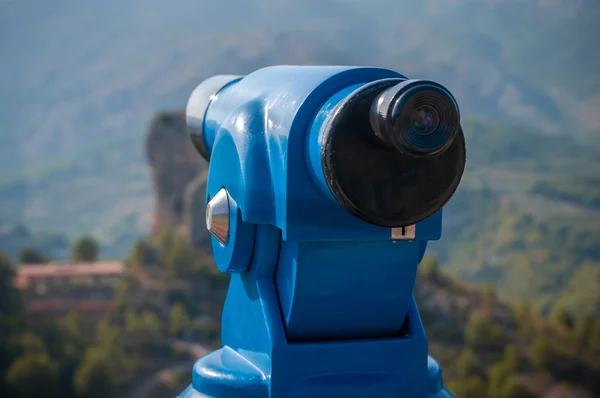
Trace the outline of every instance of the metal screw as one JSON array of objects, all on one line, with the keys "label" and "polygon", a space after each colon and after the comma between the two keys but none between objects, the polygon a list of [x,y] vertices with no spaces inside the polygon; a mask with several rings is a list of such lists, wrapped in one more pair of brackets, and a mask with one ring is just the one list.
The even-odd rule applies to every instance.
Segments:
[{"label": "metal screw", "polygon": [[229,208],[229,195],[225,188],[223,188],[208,202],[206,209],[206,229],[224,246],[228,238],[230,213]]}]

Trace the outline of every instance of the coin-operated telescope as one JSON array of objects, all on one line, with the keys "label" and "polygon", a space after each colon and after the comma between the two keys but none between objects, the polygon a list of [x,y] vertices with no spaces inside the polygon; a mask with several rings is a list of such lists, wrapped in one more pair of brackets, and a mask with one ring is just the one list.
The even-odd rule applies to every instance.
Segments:
[{"label": "coin-operated telescope", "polygon": [[193,91],[187,106],[187,124],[194,146],[209,162],[206,221],[212,240],[215,263],[221,272],[232,274],[222,318],[222,347],[199,359],[193,367],[192,384],[181,394],[181,398],[389,398],[454,397],[443,385],[440,365],[428,355],[428,344],[413,295],[416,273],[428,241],[441,238],[442,208],[455,192],[465,167],[465,144],[455,99],[443,86],[431,81],[411,80],[391,70],[367,67],[279,66],[261,69],[244,77],[218,75],[204,81]]}]

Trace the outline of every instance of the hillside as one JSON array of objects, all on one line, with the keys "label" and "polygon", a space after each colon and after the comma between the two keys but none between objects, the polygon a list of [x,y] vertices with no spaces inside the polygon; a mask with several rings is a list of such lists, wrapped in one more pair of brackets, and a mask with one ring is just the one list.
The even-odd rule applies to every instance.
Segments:
[{"label": "hillside", "polygon": [[43,230],[63,233],[72,240],[82,235],[93,234],[105,248],[104,254],[110,257],[122,257],[136,239],[146,235],[149,230],[152,216],[152,195],[143,143],[136,139],[123,139],[110,142],[100,147],[91,147],[41,164],[33,165],[22,174],[0,182],[0,196],[2,200],[0,219],[12,223],[23,222],[32,230]]},{"label": "hillside", "polygon": [[[0,314],[0,322],[11,327],[3,329],[0,341],[0,391],[11,397],[42,396],[68,398],[131,397],[152,378],[159,378],[147,396],[156,397],[174,396],[190,383],[192,360],[200,355],[183,347],[187,338],[198,348],[219,346],[220,317],[229,277],[218,272],[211,258],[200,256],[175,235],[164,234],[154,241],[140,241],[133,247],[125,263],[126,273],[115,287],[113,299],[106,313],[51,314],[26,317],[16,298],[19,293],[25,304],[34,292],[5,289]],[[560,391],[570,398],[592,398],[600,392],[598,360],[600,356],[600,318],[577,316],[562,311],[549,320],[536,316],[525,301],[514,307],[499,300],[490,286],[481,288],[458,281],[439,268],[436,258],[428,256],[420,263],[415,295],[428,338],[430,353],[443,364],[445,383],[461,398],[548,398]],[[0,283],[10,287],[10,265],[0,253]],[[69,286],[55,285],[54,293],[68,292]]]},{"label": "hillside", "polygon": [[[0,220],[10,225],[24,224],[33,231],[53,231],[72,239],[91,233],[101,242],[103,258],[122,258],[134,241],[150,232],[155,214],[146,150],[149,126],[157,110],[183,108],[190,92],[200,80],[214,73],[247,73],[259,67],[275,63],[364,64],[388,66],[412,76],[430,78],[444,83],[456,94],[463,114],[468,151],[467,173],[456,197],[447,205],[443,240],[430,246],[448,270],[473,283],[492,281],[498,285],[501,298],[530,297],[541,311],[550,311],[558,302],[580,311],[598,311],[598,236],[597,179],[600,90],[600,53],[591,50],[599,33],[600,3],[594,0],[544,1],[406,0],[399,9],[397,2],[378,0],[366,3],[355,0],[302,1],[230,0],[225,13],[221,2],[180,0],[168,4],[156,0],[108,1],[90,4],[63,0],[52,2],[0,2],[0,72],[0,198]],[[8,249],[6,241],[0,241],[0,249]]]},{"label": "hillside", "polygon": [[410,76],[432,78],[445,84],[456,94],[464,114],[533,125],[543,130],[580,136],[600,129],[600,118],[595,110],[600,104],[600,55],[593,49],[599,35],[600,4],[594,0],[526,0],[483,2],[475,0],[412,0],[396,1],[318,0],[295,1],[251,0],[206,1],[178,0],[167,3],[157,0],[108,1],[92,4],[62,0],[49,3],[42,0],[0,2],[0,85],[4,88],[0,94],[0,166],[3,174],[12,175],[35,163],[103,144],[116,138],[134,136],[141,140],[146,122],[159,109],[182,109],[193,86],[213,73],[247,73],[260,66],[279,63],[324,64],[367,64],[394,67]]},{"label": "hillside", "polygon": [[22,225],[16,224],[11,224],[0,221],[0,249],[9,259],[16,261],[24,248],[34,248],[47,258],[58,259],[66,257],[69,253],[69,240],[65,235],[38,231],[32,232]]},{"label": "hillside", "polygon": [[[600,323],[589,318],[557,318],[568,322],[562,325],[560,320],[548,320],[534,316],[526,303],[515,306],[508,305],[495,297],[493,289],[480,289],[471,285],[459,282],[437,269],[435,257],[427,257],[421,265],[415,291],[415,295],[428,338],[430,352],[443,366],[445,383],[459,398],[524,398],[551,397],[560,393],[569,398],[592,398],[600,392],[598,359],[600,354]],[[190,383],[189,369],[173,375],[153,392],[152,397],[174,396]],[[223,297],[216,295],[213,300],[220,303]],[[590,322],[594,323],[588,330],[584,325]]]},{"label": "hillside", "polygon": [[[579,350],[577,341],[587,318],[573,319],[567,314],[549,321],[535,316],[526,302],[521,302],[517,305],[508,305],[497,298],[494,289],[487,285],[482,289],[460,282],[435,268],[435,258],[426,257],[420,267],[415,293],[430,344],[430,351],[444,366],[445,382],[458,397],[464,398],[551,397],[560,392],[566,397],[593,397],[600,392],[597,343],[592,343],[586,353]],[[599,341],[599,328],[589,341]]]},{"label": "hillside", "polygon": [[[521,298],[530,300],[537,310],[547,314],[561,305],[580,313],[600,312],[600,213],[596,207],[585,204],[593,198],[597,172],[600,168],[597,147],[584,147],[564,138],[544,136],[532,130],[520,129],[510,126],[494,126],[473,122],[465,125],[469,153],[467,171],[461,187],[445,209],[444,227],[442,240],[429,246],[450,272],[472,283],[492,282],[497,287],[500,298],[514,302]],[[568,197],[557,195],[556,191],[565,190],[565,180],[569,180]],[[540,183],[545,189],[540,191]]]},{"label": "hillside", "polygon": [[[467,171],[458,192],[446,208],[442,241],[431,243],[430,250],[438,256],[448,271],[464,280],[474,283],[494,282],[501,298],[513,302],[525,297],[533,303],[536,310],[548,313],[558,305],[583,313],[591,312],[600,313],[600,266],[600,210],[584,203],[596,179],[570,179],[570,184],[580,184],[578,189],[569,188],[570,196],[565,198],[548,189],[561,189],[565,174],[587,176],[600,166],[596,147],[580,145],[569,137],[549,136],[533,129],[467,119],[464,124],[468,147]],[[154,175],[162,175],[165,181],[158,196],[151,193],[147,164],[142,149],[127,141],[111,143],[105,150],[84,152],[59,164],[32,171],[26,179],[0,183],[0,195],[8,198],[0,211],[0,218],[21,212],[38,216],[34,225],[69,233],[71,237],[79,237],[88,227],[100,239],[103,258],[123,257],[132,243],[149,232],[153,217],[163,220],[182,219],[182,214],[175,214],[176,202],[184,196],[186,180],[173,186],[171,174],[184,180],[194,166],[177,165],[177,158],[187,159],[187,149],[177,144],[186,136],[175,130],[152,139],[158,140],[173,134],[172,143],[155,146],[155,158],[172,159],[175,163],[154,165]],[[196,221],[183,219],[184,224],[198,225],[197,231],[204,231],[202,216]],[[27,185],[30,201],[17,191]],[[163,200],[153,216],[154,198]],[[69,203],[69,206],[54,206],[55,203]],[[540,191],[539,184],[544,183],[545,191]]]},{"label": "hillside", "polygon": [[547,314],[562,306],[578,313],[600,313],[600,218],[596,217],[589,220],[561,219],[557,217],[539,218],[510,202],[503,202],[500,195],[490,190],[461,190],[446,209],[447,219],[443,239],[432,246],[432,251],[438,255],[448,271],[464,280],[479,284],[489,282],[496,286],[501,298],[514,303],[522,298],[531,301],[537,311]]}]

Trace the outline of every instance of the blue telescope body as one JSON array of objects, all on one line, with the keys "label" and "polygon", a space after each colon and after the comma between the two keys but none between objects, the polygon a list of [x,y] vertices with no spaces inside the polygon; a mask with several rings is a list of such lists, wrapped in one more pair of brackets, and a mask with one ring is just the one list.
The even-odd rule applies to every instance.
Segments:
[{"label": "blue telescope body", "polygon": [[209,162],[206,224],[210,232],[217,269],[232,276],[222,316],[222,347],[199,359],[193,367],[191,385],[181,394],[181,398],[295,398],[454,397],[443,385],[440,365],[428,355],[427,340],[413,295],[416,273],[428,241],[441,238],[442,208],[455,192],[465,166],[465,147],[457,103],[446,89],[435,82],[409,79],[393,70],[369,67],[273,66],[242,76],[217,75],[202,82],[191,94],[185,115],[193,144]]}]

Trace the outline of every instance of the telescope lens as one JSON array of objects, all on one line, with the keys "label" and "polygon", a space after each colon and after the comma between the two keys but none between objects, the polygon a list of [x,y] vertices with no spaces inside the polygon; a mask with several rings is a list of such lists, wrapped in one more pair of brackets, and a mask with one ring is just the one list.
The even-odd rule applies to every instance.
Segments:
[{"label": "telescope lens", "polygon": [[338,203],[362,220],[375,225],[387,227],[400,227],[413,225],[429,217],[443,207],[456,191],[464,170],[466,155],[464,135],[460,126],[458,108],[451,94],[439,84],[430,81],[414,80],[382,79],[365,85],[347,97],[339,104],[326,124],[319,144],[322,168],[326,183]]},{"label": "telescope lens", "polygon": [[446,150],[451,144],[460,127],[460,117],[458,107],[452,95],[442,86],[434,82],[417,80],[406,80],[384,91],[374,103],[371,115],[371,121],[374,132],[383,141],[403,153],[419,156],[434,156]]},{"label": "telescope lens", "polygon": [[418,134],[427,135],[432,133],[439,122],[439,118],[438,114],[434,109],[429,106],[423,106],[415,110],[413,117],[413,127]]}]

